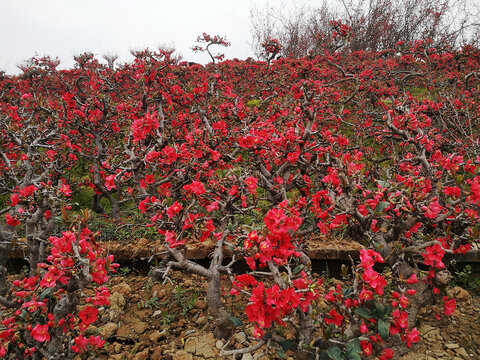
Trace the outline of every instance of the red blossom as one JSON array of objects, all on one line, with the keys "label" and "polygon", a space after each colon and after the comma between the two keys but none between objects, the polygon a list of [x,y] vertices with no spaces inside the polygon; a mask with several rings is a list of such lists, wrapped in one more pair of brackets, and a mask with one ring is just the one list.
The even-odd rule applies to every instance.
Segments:
[{"label": "red blossom", "polygon": [[444,308],[444,314],[448,316],[453,314],[456,308],[456,301],[454,298],[450,299],[446,296],[444,298],[443,296]]},{"label": "red blossom", "polygon": [[190,184],[186,185],[185,184],[183,188],[188,192],[190,192],[198,196],[204,194],[206,191],[204,186],[201,182],[197,181],[194,181]]},{"label": "red blossom", "polygon": [[176,215],[183,209],[182,205],[176,201],[167,209],[167,214],[169,219],[173,218]]},{"label": "red blossom", "polygon": [[115,181],[116,176],[114,175],[110,175],[106,177],[106,181],[105,186],[106,187],[108,191],[110,191],[114,188],[116,188]]},{"label": "red blossom", "polygon": [[324,319],[324,322],[327,324],[333,324],[339,327],[342,325],[342,320],[343,322],[344,317],[340,314],[334,309],[332,309],[329,313],[329,317]]},{"label": "red blossom", "polygon": [[6,223],[11,226],[15,227],[19,225],[20,223],[21,222],[17,219],[13,217],[8,213],[7,212],[5,216],[6,218]]},{"label": "red blossom", "polygon": [[41,342],[50,341],[49,328],[48,324],[43,325],[37,324],[32,330],[30,334],[35,340]]}]

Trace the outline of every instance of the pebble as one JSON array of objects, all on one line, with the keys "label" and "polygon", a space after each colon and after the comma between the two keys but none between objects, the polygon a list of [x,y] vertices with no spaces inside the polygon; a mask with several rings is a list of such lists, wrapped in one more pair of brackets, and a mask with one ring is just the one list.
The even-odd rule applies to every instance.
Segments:
[{"label": "pebble", "polygon": [[202,326],[206,324],[207,322],[207,318],[205,316],[201,316],[196,320],[196,324],[199,326]]},{"label": "pebble", "polygon": [[215,345],[217,349],[223,349],[221,348],[225,345],[224,344],[222,340],[217,340],[216,343],[216,345]]},{"label": "pebble", "polygon": [[239,332],[234,335],[235,340],[239,343],[241,344],[245,342],[246,338],[246,336],[244,332]]}]

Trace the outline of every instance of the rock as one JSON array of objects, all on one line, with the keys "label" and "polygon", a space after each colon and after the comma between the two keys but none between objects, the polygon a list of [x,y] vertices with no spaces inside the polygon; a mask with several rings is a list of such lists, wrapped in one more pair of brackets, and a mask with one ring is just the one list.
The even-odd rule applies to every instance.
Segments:
[{"label": "rock", "polygon": [[113,349],[115,353],[119,353],[121,351],[122,345],[120,343],[116,342],[113,345]]},{"label": "rock", "polygon": [[237,342],[241,344],[246,341],[246,336],[244,332],[239,332],[234,335],[234,337]]},{"label": "rock", "polygon": [[241,359],[242,360],[254,360],[253,356],[249,353],[246,353],[245,355],[244,353]]},{"label": "rock", "polygon": [[111,292],[112,294],[116,292],[121,294],[123,295],[130,294],[131,292],[131,288],[126,282],[122,282],[112,287]]},{"label": "rock", "polygon": [[465,349],[463,347],[459,347],[461,348],[455,349],[455,353],[460,356],[464,358],[469,358],[469,356]]},{"label": "rock", "polygon": [[157,346],[159,347],[155,348],[150,358],[152,360],[160,360],[164,359],[163,352],[161,346]]},{"label": "rock", "polygon": [[217,349],[222,349],[222,348],[224,345],[223,341],[221,340],[217,340],[216,345],[215,345]]},{"label": "rock", "polygon": [[152,316],[155,317],[157,317],[161,315],[162,313],[162,311],[160,310],[156,310],[153,314]]},{"label": "rock", "polygon": [[197,299],[194,304],[194,307],[197,309],[203,310],[207,309],[207,304],[204,300],[198,299]]},{"label": "rock", "polygon": [[123,309],[126,304],[126,301],[124,297],[121,293],[117,292],[115,292],[111,294],[109,298],[110,304],[110,308],[115,307],[117,307]]},{"label": "rock", "polygon": [[466,301],[471,299],[471,295],[464,289],[460,287],[457,286],[451,289],[446,292],[447,296],[451,298],[455,298],[459,300],[460,301]]},{"label": "rock", "polygon": [[172,360],[194,360],[193,355],[185,351],[181,350],[176,352],[172,355]]},{"label": "rock", "polygon": [[157,330],[153,331],[149,336],[149,340],[154,343],[155,343],[162,339],[166,337],[166,333],[167,333],[166,329],[162,331],[161,332]]},{"label": "rock", "polygon": [[205,316],[201,316],[196,320],[196,324],[199,326],[202,326],[206,324],[207,322],[207,318]]},{"label": "rock", "polygon": [[100,332],[100,333],[104,339],[108,339],[109,338],[114,334],[118,327],[117,324],[113,323],[114,322],[110,322],[99,328]]},{"label": "rock", "polygon": [[138,334],[139,334],[143,333],[146,329],[150,327],[147,323],[140,321],[138,321],[132,324],[132,326],[133,330]]},{"label": "rock", "polygon": [[110,304],[108,314],[110,321],[114,322],[119,321],[124,313],[123,309],[126,305],[126,301],[123,295],[117,292],[111,294],[109,298]]},{"label": "rock", "polygon": [[128,326],[124,324],[123,324],[118,328],[117,332],[117,336],[121,338],[130,339],[135,339],[136,337],[133,332],[133,331],[130,326]]},{"label": "rock", "polygon": [[132,355],[127,351],[124,352],[120,354],[111,355],[110,354],[109,359],[114,360],[119,360],[132,359]]},{"label": "rock", "polygon": [[212,334],[207,334],[200,336],[193,336],[187,339],[184,350],[188,353],[201,357],[208,359],[212,359],[217,358],[215,349],[215,345],[216,341]]},{"label": "rock", "polygon": [[136,360],[145,360],[149,359],[149,349],[147,348],[140,352],[135,355],[133,359]]}]

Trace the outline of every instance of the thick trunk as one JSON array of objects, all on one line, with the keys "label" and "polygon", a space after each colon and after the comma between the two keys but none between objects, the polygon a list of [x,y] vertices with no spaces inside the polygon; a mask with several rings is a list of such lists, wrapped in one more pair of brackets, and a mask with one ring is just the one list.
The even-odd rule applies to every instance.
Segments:
[{"label": "thick trunk", "polygon": [[311,309],[309,306],[309,312],[305,313],[298,309],[298,318],[299,322],[298,333],[298,339],[297,356],[299,360],[305,360],[314,359],[315,353],[309,346],[313,339],[313,335],[315,328],[313,320],[310,315]]},{"label": "thick trunk", "polygon": [[9,258],[12,245],[10,236],[2,229],[0,229],[0,296],[6,295],[8,288],[6,282],[6,278],[7,270],[5,266]]},{"label": "thick trunk", "polygon": [[100,203],[100,202],[102,195],[95,193],[93,196],[91,208],[94,211],[98,214],[105,214],[105,211],[103,207]]},{"label": "thick trunk", "polygon": [[[420,309],[433,302],[432,292],[428,284],[423,281],[419,281],[415,284],[408,285],[410,288],[416,290],[416,294],[410,297],[410,305],[408,309],[409,316],[408,320],[410,329],[415,327],[417,316]],[[385,240],[382,240],[380,253],[386,260],[387,265],[391,267],[395,265],[395,269],[399,278],[408,279],[414,273],[419,277],[419,271],[407,263],[406,261],[400,260],[400,257]]]},{"label": "thick trunk", "polygon": [[208,278],[207,295],[207,301],[209,312],[213,316],[215,325],[214,334],[215,338],[220,339],[228,339],[233,333],[233,323],[229,320],[230,314],[225,309],[221,300],[221,276],[219,272],[214,270]]}]

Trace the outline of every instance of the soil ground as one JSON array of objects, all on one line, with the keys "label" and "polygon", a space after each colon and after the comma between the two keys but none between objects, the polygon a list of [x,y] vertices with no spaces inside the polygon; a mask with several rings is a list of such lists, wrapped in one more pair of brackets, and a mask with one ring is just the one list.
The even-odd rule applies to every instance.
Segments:
[{"label": "soil ground", "polygon": [[[219,359],[219,350],[225,345],[223,341],[216,341],[212,335],[212,322],[207,311],[207,305],[203,299],[205,288],[196,276],[189,276],[178,273],[174,273],[171,279],[173,283],[153,283],[148,277],[135,275],[119,276],[113,278],[110,283],[112,294],[110,307],[103,312],[101,319],[91,331],[102,335],[108,340],[104,350],[96,355],[101,359],[113,359],[144,360],[148,359],[183,360]],[[462,359],[480,359],[480,297],[471,295],[460,287],[449,290],[449,295],[457,296],[457,309],[451,317],[435,320],[435,313],[441,313],[442,309],[435,305],[427,307],[420,315],[418,327],[421,333],[420,342],[411,348],[401,359],[405,360]],[[228,343],[228,348],[241,348],[254,343],[252,326],[237,329],[237,335]],[[237,359],[279,359],[277,349],[272,347],[268,349],[262,348],[250,355],[237,356]],[[227,301],[226,305],[236,316],[241,317],[241,304]],[[287,351],[283,359],[294,360],[296,355],[291,351]]]}]

